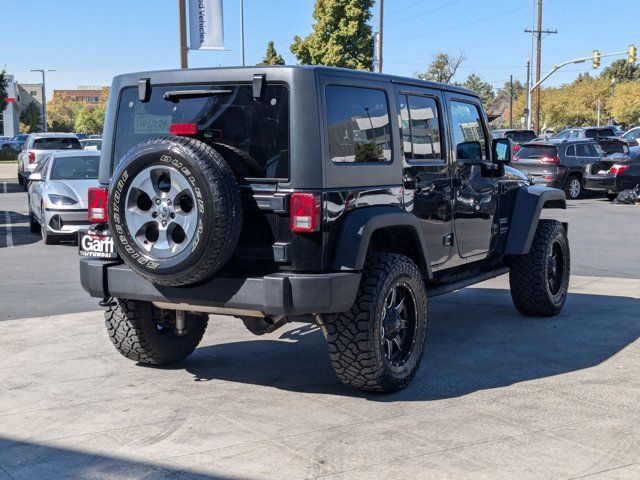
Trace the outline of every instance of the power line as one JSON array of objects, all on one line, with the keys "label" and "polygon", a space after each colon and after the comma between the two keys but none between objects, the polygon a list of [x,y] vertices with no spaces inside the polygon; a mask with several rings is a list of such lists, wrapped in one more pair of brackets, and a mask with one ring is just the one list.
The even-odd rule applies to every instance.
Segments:
[{"label": "power line", "polygon": [[424,3],[424,0],[420,0],[416,2],[415,2],[397,10],[390,12],[392,13],[387,14],[387,18],[407,10],[417,5]]},{"label": "power line", "polygon": [[421,13],[417,15],[413,15],[412,17],[390,23],[389,22],[386,27],[402,23],[416,19],[425,16],[443,9],[448,7],[456,3],[458,3],[463,0],[453,0],[453,1],[431,10]]},{"label": "power line", "polygon": [[445,32],[459,28],[479,23],[496,18],[510,14],[528,8],[527,6],[510,10],[494,15],[469,22],[462,24],[457,25],[443,29],[434,31],[430,31],[429,33],[407,37],[391,41],[392,42],[387,41],[387,43],[395,43],[404,42],[409,40],[413,40],[417,38],[421,38],[436,34]]}]

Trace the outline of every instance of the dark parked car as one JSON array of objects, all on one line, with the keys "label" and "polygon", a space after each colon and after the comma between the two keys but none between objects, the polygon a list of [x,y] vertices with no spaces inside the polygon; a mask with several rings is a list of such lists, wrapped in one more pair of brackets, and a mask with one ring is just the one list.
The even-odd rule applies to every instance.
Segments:
[{"label": "dark parked car", "polygon": [[621,138],[625,140],[629,145],[630,146],[639,146],[640,131],[640,127],[635,127],[622,134]]},{"label": "dark parked car", "polygon": [[511,140],[513,144],[513,153],[515,154],[520,148],[522,144],[530,142],[536,139],[536,133],[532,130],[518,129],[498,129],[491,132],[493,138],[507,138]]},{"label": "dark parked car", "polygon": [[511,141],[491,138],[480,98],[470,90],[413,79],[328,67],[254,67],[163,71],[128,74],[114,78],[107,110],[98,187],[89,191],[88,212],[96,228],[79,236],[81,285],[106,308],[106,326],[112,342],[121,355],[143,364],[164,365],[178,363],[194,351],[206,330],[209,312],[237,316],[255,335],[271,332],[292,320],[316,323],[325,335],[332,365],[341,382],[364,390],[394,391],[406,386],[419,368],[427,333],[427,299],[509,272],[512,300],[522,315],[553,316],[564,307],[570,272],[570,256],[566,223],[539,218],[542,208],[566,208],[565,195],[561,190],[532,185],[524,175],[507,165],[511,160]]},{"label": "dark parked car", "polygon": [[583,178],[585,166],[592,164],[600,158],[603,152],[599,144],[592,140],[586,139],[564,140],[551,139],[547,141],[540,141],[524,144],[514,157],[512,165],[529,176],[536,185],[541,185],[563,189],[568,199],[576,199],[580,197],[583,191]]},{"label": "dark parked car", "polygon": [[21,151],[29,135],[27,134],[20,134],[15,136],[10,139],[4,141],[1,148],[6,149],[10,148],[17,152]]},{"label": "dark parked car", "polygon": [[634,188],[640,183],[640,147],[626,148],[627,152],[615,152],[601,158],[599,161],[585,167],[584,186],[590,190],[601,191],[605,193],[610,200],[614,199],[621,191]]},{"label": "dark parked car", "polygon": [[556,134],[552,139],[570,139],[589,138],[594,139],[604,137],[613,137],[617,136],[617,131],[612,127],[606,126],[604,127],[574,127],[563,130]]}]

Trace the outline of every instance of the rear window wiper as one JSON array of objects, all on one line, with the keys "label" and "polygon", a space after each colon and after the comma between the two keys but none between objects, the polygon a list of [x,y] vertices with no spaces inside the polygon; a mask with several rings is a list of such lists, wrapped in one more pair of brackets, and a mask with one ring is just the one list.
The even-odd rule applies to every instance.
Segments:
[{"label": "rear window wiper", "polygon": [[223,94],[228,94],[232,93],[232,90],[226,89],[216,89],[214,90],[182,90],[168,91],[164,93],[163,98],[168,101],[177,102],[181,99],[192,98],[199,98]]}]

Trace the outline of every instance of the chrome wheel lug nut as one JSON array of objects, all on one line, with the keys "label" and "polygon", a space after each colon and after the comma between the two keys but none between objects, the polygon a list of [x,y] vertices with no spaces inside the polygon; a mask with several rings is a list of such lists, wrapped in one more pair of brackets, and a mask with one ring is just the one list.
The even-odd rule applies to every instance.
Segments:
[{"label": "chrome wheel lug nut", "polygon": [[167,224],[167,223],[164,219],[162,222],[162,226],[166,226]]},{"label": "chrome wheel lug nut", "polygon": [[159,198],[156,198],[155,203],[158,205],[160,205],[161,201]]},{"label": "chrome wheel lug nut", "polygon": [[167,205],[171,205],[172,203],[170,199],[167,199],[166,203]]}]

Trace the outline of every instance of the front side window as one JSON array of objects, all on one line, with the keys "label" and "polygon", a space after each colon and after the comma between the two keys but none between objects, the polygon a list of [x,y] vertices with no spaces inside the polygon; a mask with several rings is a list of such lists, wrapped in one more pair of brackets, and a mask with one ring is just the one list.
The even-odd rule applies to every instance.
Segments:
[{"label": "front side window", "polygon": [[[168,136],[172,124],[194,124],[198,134],[194,137],[210,145],[223,156],[237,175],[242,178],[271,179],[286,179],[289,175],[289,90],[284,84],[267,84],[264,99],[254,99],[251,84],[229,85],[174,85],[166,87],[152,87],[149,102],[141,102],[138,98],[138,87],[125,88],[121,93],[118,110],[113,157],[114,166],[120,161],[128,150],[142,141],[160,136]],[[220,91],[211,95],[190,97],[185,93],[191,90]],[[164,95],[169,92],[178,92],[177,96]]]},{"label": "front side window", "polygon": [[476,105],[464,102],[455,101],[451,101],[450,106],[451,112],[454,145],[457,160],[487,160],[487,142],[483,126],[479,109]]},{"label": "front side window", "polygon": [[401,121],[404,151],[406,160],[427,160],[442,159],[440,124],[437,104],[435,99],[416,95],[400,95]]},{"label": "front side window", "polygon": [[587,144],[580,144],[576,145],[576,152],[577,156],[580,156],[587,157],[591,156],[589,149],[589,145]]},{"label": "front side window", "polygon": [[332,161],[338,163],[355,163],[388,162],[392,160],[392,143],[388,101],[384,91],[374,89],[338,86],[327,86],[325,91],[329,144],[329,154]]}]

